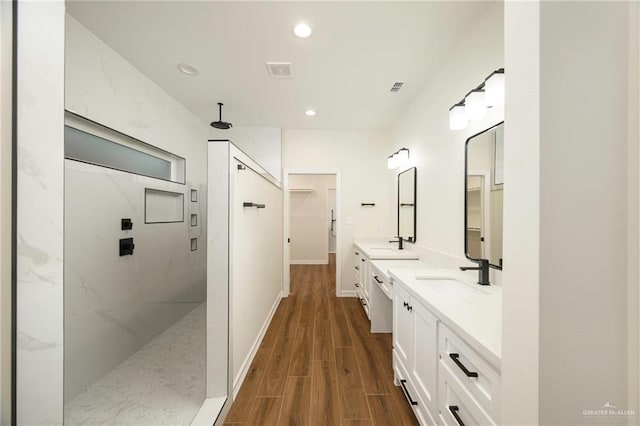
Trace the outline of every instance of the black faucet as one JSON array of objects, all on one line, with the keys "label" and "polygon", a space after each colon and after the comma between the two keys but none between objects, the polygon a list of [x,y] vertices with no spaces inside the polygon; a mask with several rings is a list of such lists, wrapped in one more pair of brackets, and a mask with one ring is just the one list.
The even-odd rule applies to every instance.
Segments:
[{"label": "black faucet", "polygon": [[478,259],[473,261],[477,262],[479,266],[477,267],[460,267],[460,270],[464,271],[469,270],[479,270],[479,277],[478,284],[483,285],[490,285],[489,276],[489,263],[488,259]]},{"label": "black faucet", "polygon": [[388,242],[392,243],[393,241],[393,243],[397,242],[399,243],[398,248],[398,250],[403,250],[403,237],[399,236],[398,235],[398,240],[393,240]]}]

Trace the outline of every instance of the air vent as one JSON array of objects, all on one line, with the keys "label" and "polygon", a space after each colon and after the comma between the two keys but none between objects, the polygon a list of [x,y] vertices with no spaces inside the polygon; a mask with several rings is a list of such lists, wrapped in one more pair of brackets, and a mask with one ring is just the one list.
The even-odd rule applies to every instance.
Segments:
[{"label": "air vent", "polygon": [[395,82],[390,90],[392,92],[398,92],[402,87],[404,83],[405,82]]},{"label": "air vent", "polygon": [[273,78],[293,78],[292,65],[290,62],[267,62],[266,65],[270,75]]}]

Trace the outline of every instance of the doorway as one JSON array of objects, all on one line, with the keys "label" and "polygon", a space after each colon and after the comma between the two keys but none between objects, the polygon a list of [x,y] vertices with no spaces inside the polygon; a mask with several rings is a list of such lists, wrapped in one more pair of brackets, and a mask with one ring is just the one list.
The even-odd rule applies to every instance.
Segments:
[{"label": "doorway", "polygon": [[340,178],[339,171],[331,170],[285,170],[284,181],[284,295],[288,297],[290,290],[290,265],[327,265],[335,262],[335,274],[336,296],[341,294],[341,274],[340,270],[341,260],[340,209]]}]

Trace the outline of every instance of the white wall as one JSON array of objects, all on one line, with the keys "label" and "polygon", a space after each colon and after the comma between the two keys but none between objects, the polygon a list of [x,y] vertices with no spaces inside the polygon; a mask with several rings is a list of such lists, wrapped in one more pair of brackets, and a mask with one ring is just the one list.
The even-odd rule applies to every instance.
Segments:
[{"label": "white wall", "polygon": [[[629,241],[628,284],[629,292],[628,296],[629,340],[628,364],[629,372],[629,407],[640,414],[640,249],[640,145],[640,82],[640,3],[635,2],[630,4],[629,23],[630,27],[628,91],[629,95],[629,105],[628,118],[629,136],[628,140],[629,150],[628,162],[629,202],[628,231],[630,236]],[[634,235],[639,237],[634,239]]]},{"label": "white wall", "polygon": [[[627,402],[627,228],[627,96],[629,3],[600,3],[542,2],[540,8],[540,358],[540,424],[568,424],[589,423],[590,419],[582,415],[582,410],[601,408],[607,401],[620,405]],[[605,78],[606,84],[593,84]]]},{"label": "white wall", "polygon": [[[290,264],[327,264],[329,248],[329,225],[330,217],[328,209],[328,190],[336,187],[336,175],[289,175],[290,199]],[[308,192],[296,192],[295,189],[308,189]]]},{"label": "white wall", "polygon": [[[208,143],[209,191],[210,199],[208,215],[211,230],[207,236],[209,248],[207,263],[207,311],[207,358],[208,396],[220,397],[227,394],[220,382],[229,378],[233,389],[237,392],[241,385],[282,294],[282,191],[275,183],[275,179],[266,179],[260,166],[229,142]],[[266,208],[243,207],[244,202],[264,204]],[[228,376],[220,374],[220,365],[229,364]],[[225,350],[228,342],[230,346],[229,359]],[[238,169],[238,164],[245,165],[245,170]]]},{"label": "white wall", "polygon": [[[608,3],[532,2],[508,4],[506,19],[507,105],[505,143],[505,177],[509,185],[505,193],[505,252],[509,259],[505,271],[503,354],[503,422],[525,424],[576,424],[628,422],[637,423],[638,408],[627,397],[628,389],[637,388],[637,370],[628,367],[629,341],[637,342],[637,334],[631,337],[627,321],[638,313],[628,300],[630,293],[637,294],[638,279],[631,283],[629,275],[637,276],[637,209],[628,206],[637,196],[637,132],[628,130],[637,127],[638,96],[627,84],[637,77],[637,53],[629,54],[631,3]],[[592,418],[586,410],[598,410],[608,401],[622,410],[636,409],[636,418],[614,417]],[[521,336],[528,336],[531,343],[525,350]],[[511,139],[520,141],[516,148],[508,144]],[[608,84],[593,84],[606,78]]]},{"label": "white wall", "polygon": [[61,424],[63,418],[63,171],[64,55],[64,1],[45,2],[18,2],[18,125],[17,230],[18,236],[17,287],[17,424]]},{"label": "white wall", "polygon": [[11,416],[11,271],[11,203],[12,161],[11,157],[12,117],[12,2],[0,2],[0,207],[0,349],[0,424],[9,424]]},{"label": "white wall", "polygon": [[[417,240],[415,245],[408,243],[407,247],[417,249],[422,258],[437,265],[452,267],[467,264],[464,254],[464,149],[467,138],[503,120],[503,109],[499,107],[491,109],[486,117],[472,122],[465,130],[449,131],[448,109],[454,104],[461,100],[468,91],[476,86],[493,71],[504,66],[503,39],[503,14],[502,3],[496,3],[485,10],[467,30],[450,50],[438,69],[433,72],[427,84],[409,107],[399,118],[392,130],[390,153],[406,146],[410,151],[410,164],[406,167],[417,166]],[[389,185],[393,188],[390,209],[390,228],[395,229],[397,218],[396,200],[397,174],[404,170],[397,170],[388,174]]]},{"label": "white wall", "polygon": [[[66,404],[123,361],[204,301],[206,294],[206,270],[199,251],[206,246],[203,235],[198,238],[198,251],[190,250],[191,227],[189,222],[191,212],[198,214],[200,224],[204,217],[200,202],[190,202],[190,188],[184,185],[136,175],[70,160],[65,160],[65,367],[64,395]],[[145,188],[183,193],[184,221],[175,223],[145,223],[145,215],[149,206],[145,206]],[[118,256],[119,238],[134,238],[135,250],[132,256]],[[121,231],[121,218],[132,218],[133,230]],[[200,354],[202,365],[206,357],[204,352]]]},{"label": "white wall", "polygon": [[[502,372],[502,408],[501,421],[505,424],[536,425],[539,420],[539,334],[540,232],[539,225],[540,191],[539,149],[540,137],[540,89],[539,63],[540,43],[539,2],[506,2],[505,7],[505,70],[506,92],[504,163],[505,186],[504,211],[504,250],[505,260],[503,295]],[[525,345],[522,336],[527,336]],[[509,141],[519,141],[515,145]]]},{"label": "white wall", "polygon": [[[261,127],[235,126],[227,130],[222,130],[211,128],[212,138],[215,139],[231,140],[237,148],[241,150],[255,161],[280,184],[282,180],[282,129],[273,127]],[[223,109],[223,121],[229,120],[224,114],[224,106]],[[217,121],[217,119],[211,121]]]},{"label": "white wall", "polygon": [[[211,135],[211,129],[208,124],[203,122],[88,30],[72,17],[67,15],[66,32],[65,107],[73,112],[130,136],[187,159],[187,185],[206,186],[206,144]],[[204,264],[205,252],[200,256]]]},{"label": "white wall", "polygon": [[[349,254],[354,238],[365,236],[388,236],[396,230],[388,228],[389,218],[389,183],[386,166],[386,159],[389,154],[388,135],[383,131],[301,130],[288,129],[283,131],[283,169],[311,172],[315,170],[340,170],[341,193],[337,195],[340,199],[341,212],[340,212],[337,243],[343,256],[336,261],[340,263],[342,281],[337,293],[356,294],[353,279],[353,261]],[[375,202],[376,207],[361,207],[362,203]]]}]

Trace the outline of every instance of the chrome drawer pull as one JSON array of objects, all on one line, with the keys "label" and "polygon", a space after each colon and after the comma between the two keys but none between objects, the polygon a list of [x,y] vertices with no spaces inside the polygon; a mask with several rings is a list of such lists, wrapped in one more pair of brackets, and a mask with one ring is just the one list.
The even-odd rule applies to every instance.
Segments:
[{"label": "chrome drawer pull", "polygon": [[457,413],[459,409],[459,407],[457,406],[449,406],[448,408],[449,410],[456,420],[459,426],[465,426],[463,422]]},{"label": "chrome drawer pull", "polygon": [[455,353],[450,353],[449,355],[450,357],[459,368],[464,372],[467,377],[478,377],[478,373],[470,371],[460,362],[459,358],[459,354]]},{"label": "chrome drawer pull", "polygon": [[407,380],[401,379],[400,382],[402,386],[404,392],[411,405],[416,406],[414,405],[418,405],[418,402],[413,400],[408,391],[405,385],[406,381]]}]

